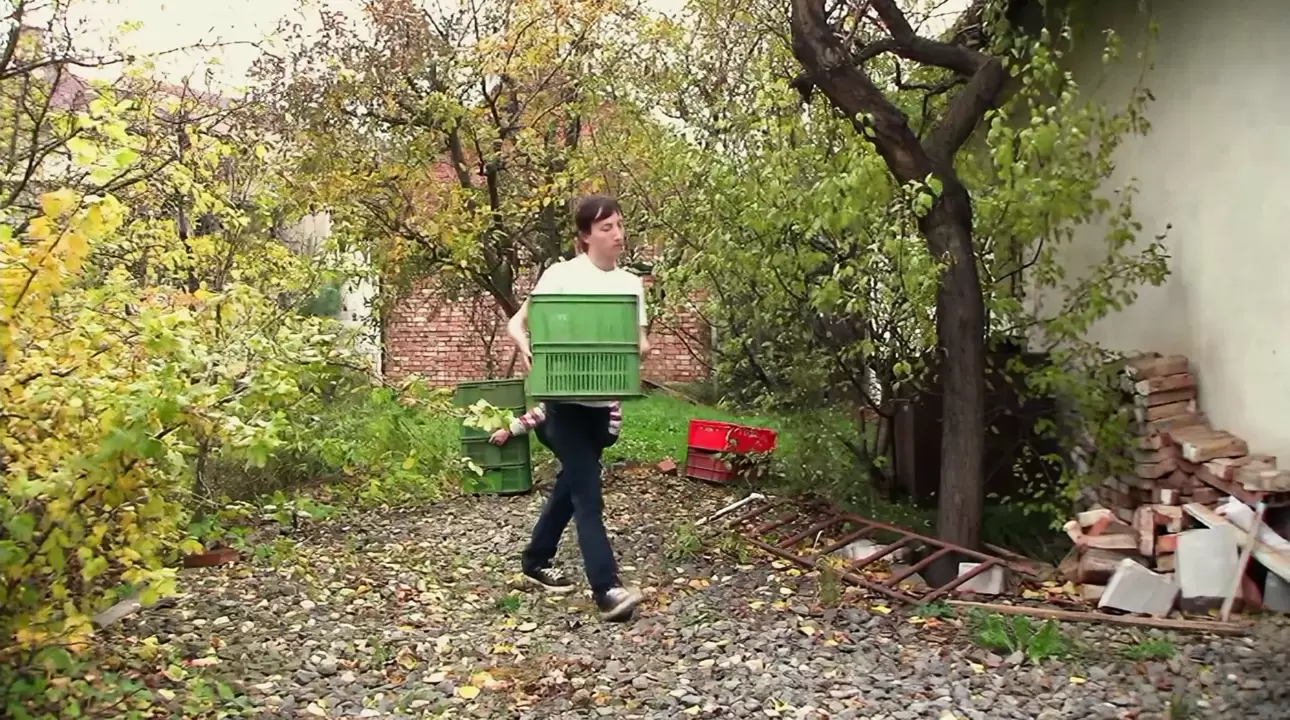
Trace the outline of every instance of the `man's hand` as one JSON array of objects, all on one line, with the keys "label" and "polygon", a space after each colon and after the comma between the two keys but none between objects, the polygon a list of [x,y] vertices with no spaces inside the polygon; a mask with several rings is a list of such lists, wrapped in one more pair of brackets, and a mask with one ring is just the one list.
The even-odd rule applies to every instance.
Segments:
[{"label": "man's hand", "polygon": [[490,443],[500,446],[505,444],[510,439],[511,435],[510,431],[506,429],[501,429],[492,434],[492,435],[489,439]]},{"label": "man's hand", "polygon": [[649,356],[652,350],[652,346],[646,337],[642,334],[640,339],[639,352],[641,358],[645,358]]}]

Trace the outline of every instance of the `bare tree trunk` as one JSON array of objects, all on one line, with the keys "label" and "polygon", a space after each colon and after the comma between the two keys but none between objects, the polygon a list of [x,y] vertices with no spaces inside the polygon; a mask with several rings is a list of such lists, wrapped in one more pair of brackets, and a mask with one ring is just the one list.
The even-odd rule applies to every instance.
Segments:
[{"label": "bare tree trunk", "polygon": [[942,202],[923,220],[923,231],[931,248],[944,248],[950,259],[937,291],[937,339],[942,358],[939,368],[943,397],[940,476],[937,504],[937,526],[939,539],[969,548],[979,546],[984,500],[985,404],[985,364],[984,305],[975,258],[972,251],[971,214],[967,192],[960,187],[950,198],[948,188]]},{"label": "bare tree trunk", "polygon": [[[918,221],[932,257],[949,260],[937,291],[937,330],[944,403],[938,522],[940,539],[970,548],[979,546],[984,497],[985,402],[985,312],[973,246],[971,196],[954,171],[953,158],[997,99],[1007,76],[999,60],[962,45],[931,40],[917,35],[895,0],[868,0],[890,37],[856,50],[844,45],[828,19],[823,0],[792,0],[791,23],[794,53],[806,72],[795,84],[807,97],[816,86],[870,139],[898,182],[905,184],[937,179],[943,185],[929,212]],[[905,114],[877,87],[864,68],[865,60],[889,51],[904,59],[953,71],[964,83],[924,142],[914,133]]]}]

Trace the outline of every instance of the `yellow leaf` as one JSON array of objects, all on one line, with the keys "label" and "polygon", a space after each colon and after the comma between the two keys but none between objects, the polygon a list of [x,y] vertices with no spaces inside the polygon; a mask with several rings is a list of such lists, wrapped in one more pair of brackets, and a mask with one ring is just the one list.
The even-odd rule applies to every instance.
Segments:
[{"label": "yellow leaf", "polygon": [[65,188],[41,195],[39,199],[43,213],[49,217],[59,217],[74,208],[77,203],[77,197],[75,192],[68,188]]},{"label": "yellow leaf", "polygon": [[968,663],[973,670],[973,671],[979,674],[984,672],[984,666],[980,664],[974,663]]},{"label": "yellow leaf", "polygon": [[1023,598],[1030,599],[1037,599],[1042,598],[1047,596],[1046,593],[1041,593],[1033,590],[1025,589],[1022,594]]},{"label": "yellow leaf", "polygon": [[808,625],[804,625],[799,628],[801,632],[805,635],[809,637],[815,635],[816,629],[812,626]]},{"label": "yellow leaf", "polygon": [[886,606],[882,605],[875,605],[870,607],[871,611],[884,615],[890,614],[892,612],[890,608]]},{"label": "yellow leaf", "polygon": [[457,688],[457,694],[464,699],[468,700],[472,700],[478,697],[481,692],[479,688],[471,685],[468,685]]},{"label": "yellow leaf", "polygon": [[470,685],[477,687],[484,687],[494,680],[488,672],[478,672],[471,677]]},{"label": "yellow leaf", "polygon": [[1069,679],[1070,684],[1079,685],[1085,684],[1087,682],[1085,678],[1077,676],[1070,676]]}]

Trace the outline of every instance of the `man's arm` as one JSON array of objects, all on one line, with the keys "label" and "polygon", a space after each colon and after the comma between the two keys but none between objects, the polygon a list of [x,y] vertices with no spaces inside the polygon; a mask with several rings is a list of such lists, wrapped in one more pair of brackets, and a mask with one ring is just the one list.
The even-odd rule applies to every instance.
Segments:
[{"label": "man's arm", "polygon": [[518,435],[526,433],[545,421],[546,417],[546,411],[544,403],[540,402],[529,411],[513,421],[509,430],[512,435]]},{"label": "man's arm", "polygon": [[527,330],[527,316],[530,303],[527,298],[517,311],[507,323],[507,333],[520,351],[527,364],[531,359]]},{"label": "man's arm", "polygon": [[[531,368],[531,351],[527,329],[527,318],[530,306],[530,300],[526,299],[507,323],[507,333],[520,351],[524,361],[525,369]],[[559,282],[560,263],[556,263],[541,274],[530,295],[546,292],[557,292],[556,287]]]}]

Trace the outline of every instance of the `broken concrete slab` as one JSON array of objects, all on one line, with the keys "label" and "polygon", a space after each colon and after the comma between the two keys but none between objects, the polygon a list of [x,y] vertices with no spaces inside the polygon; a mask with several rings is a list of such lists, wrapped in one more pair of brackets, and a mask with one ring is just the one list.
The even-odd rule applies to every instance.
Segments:
[{"label": "broken concrete slab", "polygon": [[1268,572],[1263,590],[1263,607],[1267,609],[1282,613],[1290,613],[1290,583],[1273,573]]},{"label": "broken concrete slab", "polygon": [[1235,575],[1239,570],[1239,548],[1236,534],[1231,526],[1216,527],[1185,531],[1177,535],[1177,548],[1175,556],[1177,582],[1180,589],[1179,604],[1182,609],[1189,612],[1201,612],[1220,607],[1233,582]]},{"label": "broken concrete slab", "polygon": [[[1004,593],[1006,589],[1006,570],[1001,566],[995,565],[955,588],[956,592],[967,593],[969,592],[982,595],[999,595]],[[963,562],[958,565],[958,576],[961,577],[976,568],[981,563]]]},{"label": "broken concrete slab", "polygon": [[1166,616],[1174,609],[1179,593],[1179,586],[1130,559],[1124,559],[1118,566],[1098,603],[1098,608],[1110,608],[1137,614],[1144,614],[1160,617]]},{"label": "broken concrete slab", "polygon": [[[887,546],[865,539],[858,539],[839,549],[834,554],[842,557],[852,562],[862,560],[885,550]],[[893,562],[898,562],[904,560],[908,557],[908,548],[900,548],[887,555],[883,556],[882,560]]]}]

